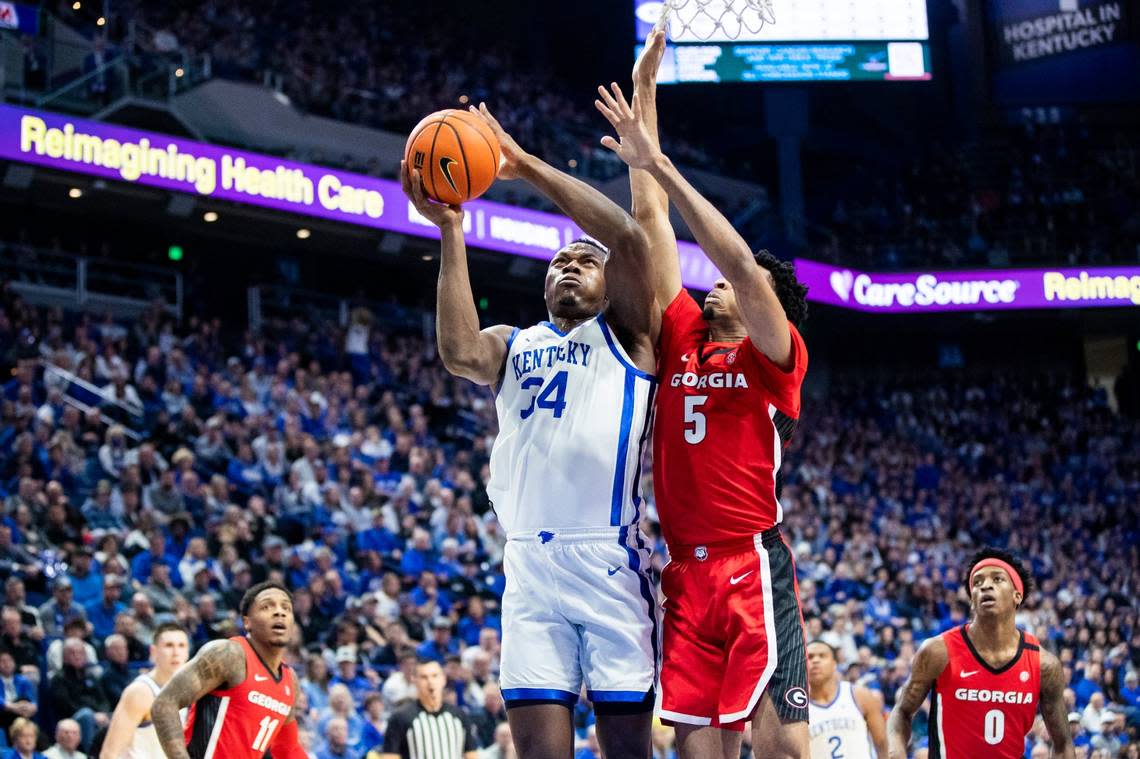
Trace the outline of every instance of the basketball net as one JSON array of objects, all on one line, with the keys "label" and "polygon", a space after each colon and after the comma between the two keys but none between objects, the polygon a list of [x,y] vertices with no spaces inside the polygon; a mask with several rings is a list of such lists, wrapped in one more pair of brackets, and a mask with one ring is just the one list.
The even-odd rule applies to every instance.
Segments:
[{"label": "basketball net", "polygon": [[772,0],[663,0],[661,17],[656,25],[656,29],[667,29],[673,39],[692,36],[705,41],[720,33],[731,39],[739,38],[746,29],[751,34],[757,34],[765,24],[775,24]]}]

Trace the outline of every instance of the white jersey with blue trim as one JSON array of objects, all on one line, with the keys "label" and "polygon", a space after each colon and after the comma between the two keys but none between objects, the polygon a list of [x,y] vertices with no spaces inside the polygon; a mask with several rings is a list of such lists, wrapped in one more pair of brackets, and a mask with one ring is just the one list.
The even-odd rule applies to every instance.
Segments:
[{"label": "white jersey with blue trim", "polygon": [[[119,759],[150,759],[165,756],[152,721],[143,719],[133,733],[131,742]],[[162,689],[149,673],[138,676],[134,682],[144,682],[156,697]],[[188,708],[184,708],[179,711],[181,721],[184,726],[188,713]]]},{"label": "white jersey with blue trim", "polygon": [[840,681],[834,698],[830,704],[819,704],[813,701],[809,703],[809,730],[811,738],[811,759],[829,759],[833,757],[847,759],[874,759],[875,755],[865,717],[855,698],[853,685],[846,681]]},{"label": "white jersey with blue trim", "polygon": [[563,334],[549,321],[511,334],[503,377],[495,400],[500,429],[491,453],[488,493],[500,522],[508,533],[526,531],[634,526],[640,518],[641,451],[648,437],[656,379],[634,366],[601,313]]}]

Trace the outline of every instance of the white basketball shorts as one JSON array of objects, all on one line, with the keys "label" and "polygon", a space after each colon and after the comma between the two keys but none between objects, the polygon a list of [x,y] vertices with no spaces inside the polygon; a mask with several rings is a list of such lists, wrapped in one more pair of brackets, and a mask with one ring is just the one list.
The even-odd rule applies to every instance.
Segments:
[{"label": "white basketball shorts", "polygon": [[597,705],[642,703],[656,684],[659,644],[658,604],[648,575],[650,551],[635,528],[611,528],[586,530],[548,530],[509,535],[505,551],[506,588],[503,600],[503,636],[500,682],[508,707],[529,702],[561,702],[571,706],[577,702],[584,681],[589,699]]}]

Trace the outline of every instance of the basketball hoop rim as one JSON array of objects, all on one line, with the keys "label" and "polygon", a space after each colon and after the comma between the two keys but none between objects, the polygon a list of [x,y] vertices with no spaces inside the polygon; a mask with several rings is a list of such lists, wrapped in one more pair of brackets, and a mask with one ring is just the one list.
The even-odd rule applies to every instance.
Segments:
[{"label": "basketball hoop rim", "polygon": [[[738,39],[745,30],[755,35],[767,25],[776,23],[772,0],[661,0],[662,12],[653,27],[655,31],[664,31],[674,39],[688,34],[703,40],[709,39],[719,31],[729,39]],[[670,17],[687,9],[693,9],[687,19],[680,19],[681,30],[672,34],[673,26],[669,22]],[[706,20],[712,27],[703,35],[692,28],[698,19]],[[724,24],[728,17],[736,18],[735,33]],[[755,14],[756,20],[752,23],[748,23],[749,14]]]}]

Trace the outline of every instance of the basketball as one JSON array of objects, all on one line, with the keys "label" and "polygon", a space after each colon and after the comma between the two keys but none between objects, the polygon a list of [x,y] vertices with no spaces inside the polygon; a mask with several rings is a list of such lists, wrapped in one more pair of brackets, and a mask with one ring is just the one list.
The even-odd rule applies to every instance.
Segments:
[{"label": "basketball", "polygon": [[497,176],[500,157],[500,145],[495,135],[481,118],[467,111],[455,109],[446,109],[432,114],[423,119],[411,132],[405,149],[405,160],[408,166],[420,170],[427,195],[440,202],[455,205],[477,198],[487,191]]}]

